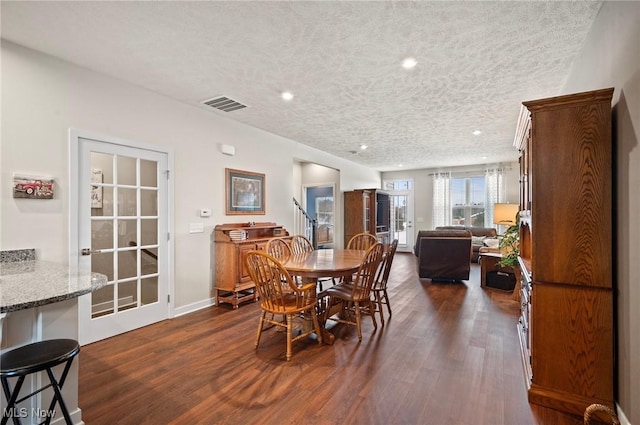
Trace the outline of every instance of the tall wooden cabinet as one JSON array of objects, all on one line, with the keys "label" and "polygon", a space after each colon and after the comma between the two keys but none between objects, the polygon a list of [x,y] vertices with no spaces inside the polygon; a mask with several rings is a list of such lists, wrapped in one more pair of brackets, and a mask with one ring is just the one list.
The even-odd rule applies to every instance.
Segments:
[{"label": "tall wooden cabinet", "polygon": [[214,285],[216,304],[225,303],[231,304],[235,310],[241,302],[256,299],[255,285],[245,267],[244,260],[244,254],[252,250],[263,250],[270,239],[277,237],[287,238],[289,234],[282,226],[269,222],[259,223],[234,223],[218,225],[214,227],[214,248],[215,280]]},{"label": "tall wooden cabinet", "polygon": [[589,404],[600,403],[613,407],[613,370],[614,348],[613,309],[612,178],[611,103],[613,88],[526,102],[519,120],[515,143],[521,152],[520,166],[521,184],[520,264],[522,271],[522,312],[518,327],[529,388],[529,401],[559,410],[581,415]]},{"label": "tall wooden cabinet", "polygon": [[348,242],[354,235],[364,232],[368,232],[374,235],[383,243],[388,244],[389,240],[390,212],[390,195],[378,189],[361,189],[344,192],[344,244],[346,248]]}]

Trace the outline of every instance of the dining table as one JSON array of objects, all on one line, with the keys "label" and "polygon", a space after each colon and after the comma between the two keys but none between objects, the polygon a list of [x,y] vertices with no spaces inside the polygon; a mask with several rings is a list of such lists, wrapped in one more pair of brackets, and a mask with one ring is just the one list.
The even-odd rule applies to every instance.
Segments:
[{"label": "dining table", "polygon": [[[301,277],[305,281],[316,281],[321,278],[341,278],[347,280],[351,279],[352,275],[357,272],[365,257],[366,251],[361,250],[339,249],[319,249],[311,251],[292,255],[282,260],[282,264],[289,273],[293,276]],[[325,323],[320,323],[323,340],[327,345],[332,345],[336,337],[324,327]],[[324,313],[320,307],[318,314]]]}]

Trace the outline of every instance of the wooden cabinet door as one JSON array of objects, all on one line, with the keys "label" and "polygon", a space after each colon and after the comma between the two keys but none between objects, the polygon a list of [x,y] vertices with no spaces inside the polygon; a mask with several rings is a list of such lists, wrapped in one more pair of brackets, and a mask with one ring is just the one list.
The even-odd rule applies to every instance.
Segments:
[{"label": "wooden cabinet door", "polygon": [[529,267],[532,287],[529,310],[523,310],[523,322],[529,318],[528,341],[530,345],[531,386],[527,395],[530,402],[579,415],[590,405],[596,403],[614,407],[614,325],[612,231],[612,174],[611,103],[613,88],[523,103],[531,113],[531,138],[525,151],[525,167],[529,166],[525,190],[526,210],[530,209],[530,215],[521,217],[520,252],[524,267]]},{"label": "wooden cabinet door", "polygon": [[362,231],[371,231],[372,224],[371,221],[371,197],[369,191],[363,191],[362,196],[363,224]]},{"label": "wooden cabinet door", "polygon": [[246,268],[244,260],[244,255],[248,252],[256,249],[258,247],[254,244],[238,244],[238,274],[240,283],[246,282],[251,280],[248,270]]}]

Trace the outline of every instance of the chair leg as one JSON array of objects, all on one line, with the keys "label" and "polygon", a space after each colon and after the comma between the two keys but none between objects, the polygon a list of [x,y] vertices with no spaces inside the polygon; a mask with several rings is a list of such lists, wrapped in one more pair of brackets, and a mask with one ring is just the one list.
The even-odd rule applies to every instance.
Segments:
[{"label": "chair leg", "polygon": [[337,313],[339,318],[345,318],[346,308],[346,301],[334,298],[333,296],[329,296],[327,301],[326,308],[323,319],[325,323],[329,320],[332,315],[331,311],[337,301],[339,301],[341,306],[341,310]]},{"label": "chair leg", "polygon": [[288,314],[286,315],[287,327],[287,340],[286,357],[287,362],[291,359],[292,355],[292,315]]},{"label": "chair leg", "polygon": [[351,301],[342,301],[343,313],[343,317],[347,320],[356,320],[354,315],[352,319],[351,313],[353,310],[353,302]]},{"label": "chair leg", "polygon": [[322,333],[322,330],[321,330],[316,312],[314,307],[314,309],[311,309],[311,313],[313,322],[315,328],[318,341],[319,345],[323,343]]},{"label": "chair leg", "polygon": [[379,313],[382,326],[384,326],[384,322],[382,300],[382,296],[379,291],[375,291],[375,299],[376,297],[375,303],[377,303],[377,310]]},{"label": "chair leg", "polygon": [[358,338],[361,342],[362,338],[361,321],[360,303],[356,301],[354,304],[355,315],[356,317],[356,322]]},{"label": "chair leg", "polygon": [[264,320],[266,316],[266,311],[261,311],[261,315],[259,320],[259,324],[255,343],[255,347],[257,350],[263,328],[263,326]]},{"label": "chair leg", "polygon": [[16,401],[20,392],[22,386],[26,376],[20,376],[17,381],[12,393],[9,383],[7,378],[3,377],[1,380],[3,388],[7,401],[7,407],[3,409],[3,414],[2,418],[1,423],[3,425],[7,424],[9,417],[11,417],[14,425],[19,425],[21,424],[20,420],[16,414],[17,407],[16,406]]},{"label": "chair leg", "polygon": [[389,297],[386,289],[384,289],[384,297],[387,307],[387,309],[390,317],[392,314],[391,308],[390,306]]},{"label": "chair leg", "polygon": [[328,320],[329,320],[331,307],[333,302],[333,297],[329,296],[330,297],[324,297],[326,298],[325,300],[326,304],[324,306],[325,310],[324,310],[322,319],[325,324]]},{"label": "chair leg", "polygon": [[59,405],[67,425],[73,425],[67,407],[62,397],[61,388],[65,381],[73,359],[70,359],[67,363],[59,383],[57,382],[50,367],[46,370],[54,393],[54,395],[47,413],[47,418],[44,424],[49,425],[52,418],[55,412],[54,409],[57,401]]},{"label": "chair leg", "polygon": [[372,320],[374,326],[374,330],[377,330],[377,323],[375,317],[375,307],[374,303],[370,298],[369,301],[369,310]]}]

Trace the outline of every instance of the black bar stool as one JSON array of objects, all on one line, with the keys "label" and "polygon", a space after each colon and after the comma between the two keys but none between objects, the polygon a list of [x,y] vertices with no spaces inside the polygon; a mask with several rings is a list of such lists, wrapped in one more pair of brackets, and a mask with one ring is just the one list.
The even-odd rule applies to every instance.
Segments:
[{"label": "black bar stool", "polygon": [[[52,387],[54,394],[49,407],[46,413],[46,421],[42,424],[50,424],[56,404],[58,402],[67,425],[72,425],[69,413],[62,397],[61,390],[75,356],[79,353],[80,349],[78,342],[72,339],[52,339],[29,344],[3,353],[0,357],[0,380],[8,403],[3,412],[1,425],[5,425],[10,417],[15,425],[21,424],[17,404],[39,393],[47,388]],[[49,384],[19,399],[18,398],[20,390],[27,375],[45,370],[49,378]],[[55,377],[52,369],[56,366],[66,363],[59,381]],[[17,377],[17,382],[12,392],[8,378]]]}]

